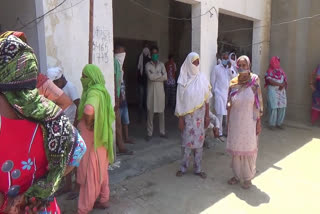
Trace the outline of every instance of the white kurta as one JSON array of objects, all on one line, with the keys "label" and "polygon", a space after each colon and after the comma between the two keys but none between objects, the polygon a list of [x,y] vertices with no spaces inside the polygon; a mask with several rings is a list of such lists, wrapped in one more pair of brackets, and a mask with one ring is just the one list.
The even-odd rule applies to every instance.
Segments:
[{"label": "white kurta", "polygon": [[148,77],[147,94],[147,107],[148,111],[155,113],[160,113],[164,112],[165,106],[165,100],[164,83],[167,79],[167,73],[164,65],[162,62],[158,62],[156,66],[153,62],[148,62],[146,65],[146,73]]},{"label": "white kurta", "polygon": [[237,73],[231,68],[233,67],[229,68],[227,65],[226,69],[222,64],[218,64],[220,65],[215,66],[214,70],[211,73],[211,78],[212,92],[214,93],[215,97],[215,110],[217,114],[222,115],[227,115],[227,102],[229,85],[232,78],[236,77]]}]

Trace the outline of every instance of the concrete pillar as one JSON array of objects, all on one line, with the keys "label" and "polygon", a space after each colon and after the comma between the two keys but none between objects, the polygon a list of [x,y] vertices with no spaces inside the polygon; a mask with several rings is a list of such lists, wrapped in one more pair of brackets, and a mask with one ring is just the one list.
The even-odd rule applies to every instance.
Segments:
[{"label": "concrete pillar", "polygon": [[[45,74],[46,74],[47,70],[47,63],[46,50],[45,33],[45,29],[44,20],[41,20],[37,25],[38,44],[39,49],[39,53],[38,59],[40,71],[41,72]],[[35,0],[36,12],[36,17],[38,17],[44,14],[43,5],[43,1],[39,1]]]},{"label": "concrete pillar", "polygon": [[94,42],[93,51],[93,64],[96,64],[101,70],[104,75],[106,82],[106,87],[110,95],[112,100],[114,101],[114,71],[113,48],[113,20],[112,1],[106,0],[100,1],[102,0],[96,0],[94,7],[94,27],[93,44]]},{"label": "concrete pillar", "polygon": [[263,77],[265,72],[268,67],[269,61],[270,34],[271,14],[271,0],[266,0],[265,5],[264,10],[265,8],[264,14],[262,19],[258,21],[254,21],[253,28],[252,55],[252,68],[253,72],[259,75],[262,80]]}]

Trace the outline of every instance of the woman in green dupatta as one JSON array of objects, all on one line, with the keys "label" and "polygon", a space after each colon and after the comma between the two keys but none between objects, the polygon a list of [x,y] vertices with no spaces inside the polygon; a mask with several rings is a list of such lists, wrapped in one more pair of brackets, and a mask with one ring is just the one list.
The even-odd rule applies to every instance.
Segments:
[{"label": "woman in green dupatta", "polygon": [[[114,162],[113,143],[113,134],[112,125],[115,119],[114,111],[111,102],[110,96],[105,87],[105,82],[103,74],[97,66],[89,64],[84,67],[81,80],[83,88],[83,92],[78,112],[80,122],[78,127],[86,143],[88,152],[86,153],[80,163],[80,166],[77,171],[77,181],[80,185],[80,192],[78,206],[78,214],[85,214],[90,212],[94,207],[99,208],[104,208],[108,207],[109,195],[108,170],[108,164]],[[96,199],[100,196],[99,202],[95,203]]]}]

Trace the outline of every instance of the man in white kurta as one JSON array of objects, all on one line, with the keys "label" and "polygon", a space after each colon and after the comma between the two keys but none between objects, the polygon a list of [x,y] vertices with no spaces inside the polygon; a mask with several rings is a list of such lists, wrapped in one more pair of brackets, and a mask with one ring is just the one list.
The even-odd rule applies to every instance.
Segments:
[{"label": "man in white kurta", "polygon": [[165,128],[165,117],[164,113],[165,107],[165,98],[164,83],[167,79],[167,73],[164,64],[158,60],[159,55],[158,54],[158,49],[153,47],[152,52],[152,61],[148,62],[145,68],[148,79],[147,88],[147,108],[148,112],[147,125],[147,141],[149,141],[153,134],[153,119],[154,113],[159,113],[159,117],[160,137],[166,137]]},{"label": "man in white kurta", "polygon": [[228,91],[230,82],[232,78],[234,78],[237,74],[232,68],[229,61],[227,52],[222,56],[222,60],[221,64],[215,66],[215,67],[211,74],[211,79],[212,91],[215,96],[215,111],[220,123],[220,127],[219,132],[220,138],[223,134],[223,119],[227,114],[227,107]]}]

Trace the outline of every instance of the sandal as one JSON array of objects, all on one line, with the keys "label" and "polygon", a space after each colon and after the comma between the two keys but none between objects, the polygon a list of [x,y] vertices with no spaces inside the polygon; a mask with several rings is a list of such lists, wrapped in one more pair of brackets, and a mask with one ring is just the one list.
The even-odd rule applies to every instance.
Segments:
[{"label": "sandal", "polygon": [[176,176],[178,177],[182,177],[184,174],[180,169],[178,172],[177,170]]},{"label": "sandal", "polygon": [[198,173],[193,173],[198,176],[199,176],[203,179],[206,179],[207,178],[207,174],[204,172],[200,172]]},{"label": "sandal", "polygon": [[133,151],[127,150],[127,149],[123,151],[120,151],[116,154],[120,156],[123,155],[133,155]]},{"label": "sandal", "polygon": [[232,177],[232,178],[228,180],[228,184],[231,185],[238,184],[240,182],[236,177]]},{"label": "sandal", "polygon": [[124,141],[126,142],[124,143],[129,144],[135,144],[133,140],[132,139],[128,139]]},{"label": "sandal", "polygon": [[244,182],[241,187],[244,189],[249,189],[251,186],[252,185],[251,181],[244,181]]},{"label": "sandal", "polygon": [[109,207],[109,203],[103,204],[99,202],[95,202],[94,207],[94,209],[102,209],[102,210],[110,208]]},{"label": "sandal", "polygon": [[79,197],[79,193],[77,192],[70,192],[66,198],[66,200],[74,200],[78,198]]}]

